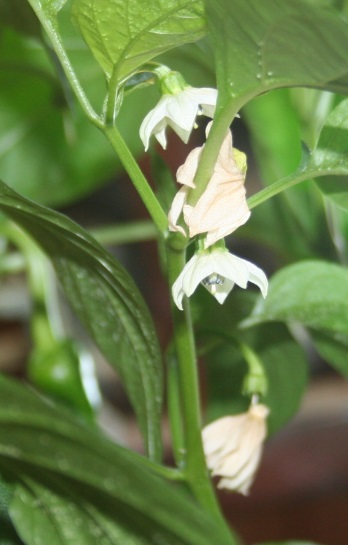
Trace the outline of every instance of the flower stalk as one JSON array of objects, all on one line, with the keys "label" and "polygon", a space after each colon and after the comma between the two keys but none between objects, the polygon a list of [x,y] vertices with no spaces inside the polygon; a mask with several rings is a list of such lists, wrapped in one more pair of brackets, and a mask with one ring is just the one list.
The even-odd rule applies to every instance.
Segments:
[{"label": "flower stalk", "polygon": [[[194,495],[203,506],[223,523],[223,518],[208,474],[203,447],[201,433],[202,424],[201,417],[199,381],[194,338],[189,303],[186,299],[183,307],[185,311],[181,312],[172,302],[172,313],[174,329],[174,341],[178,365],[178,380],[181,396],[181,408],[182,412],[184,444],[183,469],[188,483]],[[167,243],[166,250],[169,286],[171,285],[184,266],[185,260],[185,250],[176,250]]]},{"label": "flower stalk", "polygon": [[131,179],[139,195],[147,209],[152,219],[159,231],[163,234],[167,233],[168,222],[167,217],[159,202],[142,172],[137,162],[127,146],[118,130],[115,126],[107,126],[103,131],[120,159],[127,173]]}]

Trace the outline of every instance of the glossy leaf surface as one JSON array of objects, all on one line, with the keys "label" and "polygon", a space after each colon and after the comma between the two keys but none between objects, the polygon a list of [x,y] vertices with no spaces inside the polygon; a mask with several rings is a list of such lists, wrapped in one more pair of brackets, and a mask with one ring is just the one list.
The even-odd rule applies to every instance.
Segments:
[{"label": "glossy leaf surface", "polygon": [[338,265],[321,261],[302,261],[278,271],[271,279],[267,299],[258,302],[250,318],[246,323],[254,324],[271,321],[297,322],[313,328],[345,334],[347,333],[348,300],[348,271]]},{"label": "glossy leaf surface", "polygon": [[27,389],[6,378],[0,377],[0,468],[15,477],[17,482],[23,479],[25,489],[19,487],[10,512],[22,536],[31,545],[40,541],[59,545],[76,543],[76,537],[80,531],[87,545],[97,542],[118,545],[127,542],[137,545],[150,545],[167,542],[176,545],[210,545],[216,541],[222,545],[235,545],[234,539],[195,504],[186,493],[155,475],[157,466],[146,467],[144,458],[112,443],[94,430],[74,422]]},{"label": "glossy leaf surface", "polygon": [[273,276],[270,281],[269,292],[266,299],[257,303],[250,318],[245,321],[245,326],[270,321],[282,321],[292,323],[297,322],[315,329],[334,331],[338,333],[346,334],[347,330],[348,302],[348,271],[339,265],[322,261],[302,261],[284,268]]},{"label": "glossy leaf surface", "polygon": [[203,15],[204,7],[202,0],[151,0],[145,3],[140,0],[128,0],[121,2],[117,0],[74,0],[72,12],[74,20],[81,32],[86,42],[108,77],[114,72],[118,82],[130,75],[143,64],[161,53],[173,47],[197,40],[207,32]]},{"label": "glossy leaf surface", "polygon": [[160,447],[160,433],[159,428],[162,394],[162,378],[160,356],[157,339],[149,312],[133,280],[118,262],[79,226],[62,215],[34,204],[15,193],[4,184],[0,182],[0,209],[31,235],[49,256],[71,304],[82,322],[90,332],[110,363],[117,369],[123,380],[138,417],[139,423],[147,441],[149,453],[154,456],[158,455]]},{"label": "glossy leaf surface", "polygon": [[237,0],[206,0],[207,17],[211,32],[211,39],[215,52],[220,104],[225,106],[237,100],[243,103],[247,100],[268,90],[280,87],[301,86],[316,87],[344,93],[348,92],[348,72],[345,55],[348,45],[348,22],[337,9],[307,0],[294,0],[285,3],[278,0],[251,1]]}]

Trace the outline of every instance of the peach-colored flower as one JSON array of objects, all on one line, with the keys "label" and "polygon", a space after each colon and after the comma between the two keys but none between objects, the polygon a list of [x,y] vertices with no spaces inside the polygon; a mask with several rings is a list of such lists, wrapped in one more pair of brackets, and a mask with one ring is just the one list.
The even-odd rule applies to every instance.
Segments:
[{"label": "peach-colored flower", "polygon": [[220,150],[213,174],[204,192],[193,207],[187,203],[188,193],[195,188],[194,179],[203,147],[196,148],[188,156],[184,164],[177,170],[177,181],[183,186],[174,198],[168,217],[170,231],[186,232],[178,223],[182,212],[185,223],[189,230],[189,236],[206,233],[205,247],[207,247],[231,233],[248,220],[250,213],[247,205],[244,185],[245,177],[245,168],[241,167],[241,163],[245,163],[245,155],[232,148],[232,136],[229,130]]},{"label": "peach-colored flower", "polygon": [[202,432],[203,444],[208,468],[212,471],[212,475],[221,477],[217,487],[239,492],[247,495],[254,479],[255,473],[259,465],[264,441],[267,433],[266,420],[269,413],[268,407],[262,404],[257,403],[251,405],[248,412],[232,416],[223,417],[205,427]]}]

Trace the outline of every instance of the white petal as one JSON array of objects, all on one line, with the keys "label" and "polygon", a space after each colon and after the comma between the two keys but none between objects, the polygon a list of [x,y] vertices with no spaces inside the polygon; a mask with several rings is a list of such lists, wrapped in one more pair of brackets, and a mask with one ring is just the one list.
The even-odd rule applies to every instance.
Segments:
[{"label": "white petal", "polygon": [[197,168],[202,149],[202,147],[197,147],[189,153],[186,159],[184,164],[179,167],[177,171],[176,176],[178,183],[194,188],[196,187],[193,181]]},{"label": "white petal", "polygon": [[252,263],[248,261],[245,261],[249,271],[249,281],[253,283],[259,287],[264,298],[267,296],[268,288],[268,281],[266,276],[262,270]]},{"label": "white petal", "polygon": [[[184,289],[184,282],[187,275],[191,276],[191,269],[195,267],[196,262],[198,258],[198,256],[196,253],[189,261],[185,266],[179,276],[174,283],[172,287],[172,293],[173,299],[175,303],[180,310],[183,310],[182,301],[183,297],[187,294]],[[191,293],[192,294],[195,288],[194,288]]]},{"label": "white petal", "polygon": [[219,419],[202,430],[203,445],[208,467],[213,475],[222,477],[218,484],[218,488],[225,488],[247,494],[254,478],[255,473],[259,464],[262,451],[263,442],[266,436],[266,420],[269,410],[265,405],[257,404],[250,407],[248,412]]},{"label": "white petal", "polygon": [[[166,133],[166,129],[164,125],[160,130],[156,130],[156,132],[154,132],[154,134],[158,142],[159,142],[163,149],[166,149],[167,145]],[[144,150],[147,151],[147,149]]]},{"label": "white petal", "polygon": [[214,262],[215,272],[220,275],[224,277],[229,279],[240,287],[246,289],[249,276],[249,272],[244,260],[232,254],[225,250],[217,250],[210,253]]},{"label": "white petal", "polygon": [[[223,249],[215,249],[211,251],[208,250],[194,255],[185,266],[172,288],[174,301],[182,311],[182,299],[184,295],[190,297],[194,292],[199,284],[208,277],[214,274],[218,275],[223,278],[223,283],[202,284],[217,300],[221,304],[223,303],[235,284],[244,289],[246,288],[249,281],[256,284],[265,296],[267,292],[267,279],[263,271],[251,263],[234,255]],[[174,199],[170,214],[170,229],[173,231],[184,231],[181,227],[176,224],[177,220],[186,197],[187,188],[183,187],[178,193]]]},{"label": "white petal", "polygon": [[201,106],[203,114],[209,117],[213,118],[215,111],[216,104],[217,100],[217,90],[212,88],[189,88],[185,91],[190,96],[192,100],[195,100],[198,105]]},{"label": "white petal", "polygon": [[[267,296],[268,283],[266,275],[262,270],[252,263],[236,256],[230,253],[223,252],[224,254],[223,258],[219,258],[219,274],[231,279],[238,285],[243,288],[246,288],[248,282],[252,282],[260,288],[263,297]],[[228,268],[229,267],[229,273],[227,276]]]},{"label": "white petal", "polygon": [[176,305],[179,309],[179,310],[183,310],[182,301],[185,294],[182,288],[182,272],[181,274],[174,283],[172,287],[172,293],[173,299]]},{"label": "white petal", "polygon": [[165,119],[166,105],[167,97],[163,96],[155,107],[147,114],[142,123],[140,127],[139,134],[145,148],[145,151],[147,151],[152,134],[163,132],[165,128],[166,124]]},{"label": "white petal", "polygon": [[174,198],[170,209],[168,214],[169,230],[174,232],[176,231],[180,232],[185,235],[186,234],[183,228],[177,223],[182,211],[186,201],[188,191],[186,187],[182,187],[177,193]]},{"label": "white petal", "polygon": [[168,123],[183,140],[186,143],[193,128],[198,110],[198,106],[184,91],[175,95],[171,96],[166,105],[167,114],[166,115]]}]

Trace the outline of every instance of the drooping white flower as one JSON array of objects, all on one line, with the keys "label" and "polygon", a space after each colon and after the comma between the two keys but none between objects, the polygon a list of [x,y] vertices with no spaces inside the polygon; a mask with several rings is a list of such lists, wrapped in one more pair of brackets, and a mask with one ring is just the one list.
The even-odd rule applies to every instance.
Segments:
[{"label": "drooping white flower", "polygon": [[217,420],[205,427],[202,432],[203,445],[208,468],[212,471],[212,475],[221,477],[217,487],[239,492],[243,494],[248,494],[261,458],[263,443],[266,437],[267,431],[266,421],[269,411],[267,406],[257,403],[250,406],[248,412],[232,416],[227,416]]},{"label": "drooping white flower", "polygon": [[173,201],[168,217],[170,231],[186,232],[178,222],[182,212],[185,223],[189,230],[189,236],[193,237],[198,234],[206,233],[206,248],[231,233],[246,222],[251,215],[247,203],[244,185],[246,169],[246,155],[232,147],[232,136],[229,130],[221,147],[214,170],[213,174],[204,192],[193,207],[187,203],[189,192],[195,189],[194,180],[203,146],[195,149],[189,154],[184,164],[177,170],[177,181],[184,186],[178,191]]},{"label": "drooping white flower", "polygon": [[253,283],[259,287],[263,296],[266,297],[268,286],[268,281],[263,271],[252,263],[246,260],[240,258],[230,253],[224,248],[209,249],[196,253],[187,263],[172,287],[172,293],[175,304],[182,310],[182,301],[185,294],[189,298],[194,292],[200,283],[222,304],[236,283],[240,288],[246,288],[249,281]]},{"label": "drooping white flower", "polygon": [[166,149],[166,127],[170,126],[186,144],[195,125],[195,121],[198,114],[203,114],[211,118],[214,116],[217,97],[217,90],[212,88],[196,88],[187,86],[174,94],[164,94],[156,106],[147,115],[143,121],[140,128],[140,137],[147,152],[151,136],[154,135],[163,148]]}]

